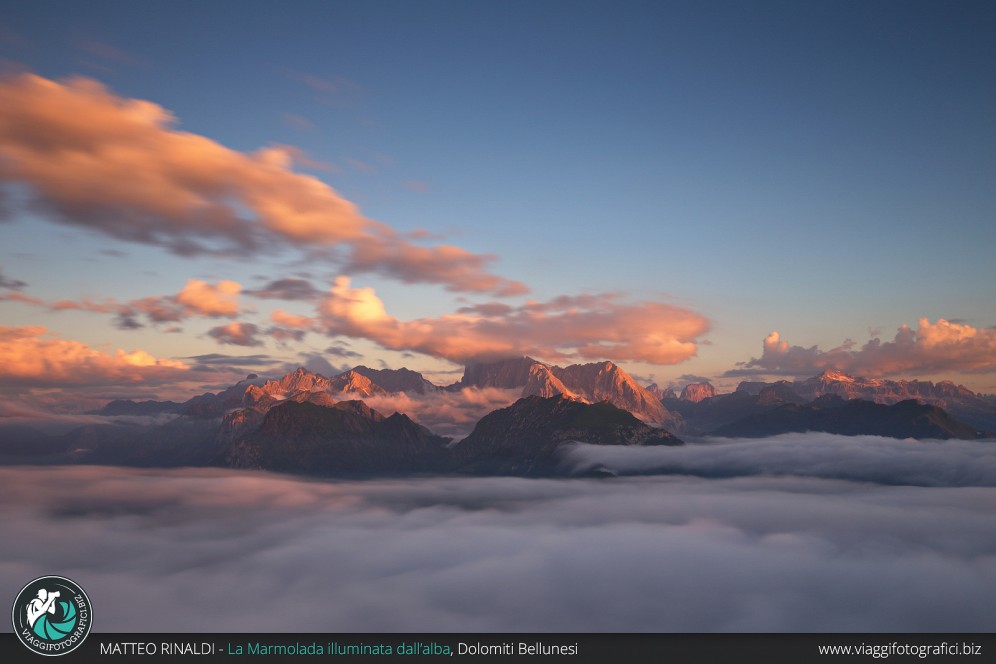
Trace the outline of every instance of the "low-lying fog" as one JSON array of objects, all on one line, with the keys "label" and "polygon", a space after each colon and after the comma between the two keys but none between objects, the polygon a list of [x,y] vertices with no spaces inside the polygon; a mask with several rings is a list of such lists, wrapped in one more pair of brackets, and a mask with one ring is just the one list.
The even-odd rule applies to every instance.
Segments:
[{"label": "low-lying fog", "polygon": [[672,474],[608,479],[429,478],[356,482],[310,480],[263,473],[199,469],[145,470],[100,467],[0,468],[0,597],[13,598],[25,582],[44,574],[63,574],[83,585],[95,606],[95,631],[531,631],[992,631],[996,625],[996,443],[910,442],[818,434],[656,449],[573,448],[567,459],[578,468],[597,463],[629,473],[656,471]]}]

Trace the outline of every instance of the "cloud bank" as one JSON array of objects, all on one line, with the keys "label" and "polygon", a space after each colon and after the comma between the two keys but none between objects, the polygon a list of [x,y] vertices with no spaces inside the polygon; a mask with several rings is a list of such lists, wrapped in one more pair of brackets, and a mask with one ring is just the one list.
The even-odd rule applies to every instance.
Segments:
[{"label": "cloud bank", "polygon": [[356,206],[319,179],[293,170],[301,151],[276,145],[249,154],[233,150],[203,136],[174,129],[178,119],[156,103],[117,96],[93,79],[75,78],[60,82],[27,73],[0,78],[0,181],[26,185],[36,206],[48,211],[56,221],[103,233],[120,240],[161,246],[179,255],[216,254],[253,255],[277,246],[344,253],[349,270],[377,272],[411,283],[435,283],[453,291],[472,291],[511,295],[525,293],[525,285],[493,275],[487,267],[495,258],[447,245],[427,247],[413,244],[388,226],[362,216]]},{"label": "cloud bank", "polygon": [[625,303],[615,294],[562,296],[546,302],[531,302],[515,307],[502,303],[491,303],[463,308],[458,313],[403,322],[390,315],[372,288],[352,288],[350,278],[340,276],[334,282],[329,293],[319,306],[320,323],[327,334],[369,339],[388,349],[414,351],[460,363],[476,360],[529,355],[552,361],[578,358],[587,360],[642,361],[655,364],[673,364],[695,356],[696,340],[709,330],[708,320],[693,311],[657,302]]},{"label": "cloud bank", "polygon": [[18,387],[50,387],[146,383],[160,383],[185,379],[189,367],[179,360],[159,359],[142,350],[125,351],[120,349],[111,354],[92,348],[81,342],[46,337],[47,329],[40,326],[24,327],[0,327],[0,384]]},{"label": "cloud bank", "polygon": [[853,342],[848,341],[836,348],[824,351],[815,346],[807,348],[791,345],[775,331],[765,338],[762,356],[742,363],[742,368],[726,372],[727,377],[760,374],[778,374],[796,376],[811,376],[829,368],[835,368],[852,374],[875,377],[902,374],[923,374],[937,372],[987,373],[996,371],[996,328],[978,328],[942,319],[933,324],[926,318],[919,318],[916,331],[905,324],[899,328],[893,340],[883,342],[877,336],[855,351]]},{"label": "cloud bank", "polygon": [[[150,623],[169,631],[322,631],[334,624],[339,631],[621,631],[688,632],[713,631],[986,632],[992,629],[992,597],[996,589],[996,532],[991,526],[996,497],[993,488],[889,486],[814,478],[753,476],[730,479],[646,477],[611,480],[427,479],[359,482],[304,481],[275,475],[214,470],[153,471],[82,467],[0,469],[0,516],[4,524],[4,557],[0,567],[0,592],[12,597],[27,579],[62,569],[83,585],[98,608],[95,629],[110,632],[148,631]],[[141,598],[141,611],[121,598]]]},{"label": "cloud bank", "polygon": [[917,441],[868,436],[844,436],[820,432],[791,433],[764,439],[740,439],[704,438],[707,443],[665,448],[659,447],[630,448],[576,444],[565,454],[567,465],[578,472],[601,465],[622,474],[670,474],[717,478],[741,477],[760,474],[811,477],[890,485],[935,486],[971,486],[996,487],[996,445],[971,441]]}]

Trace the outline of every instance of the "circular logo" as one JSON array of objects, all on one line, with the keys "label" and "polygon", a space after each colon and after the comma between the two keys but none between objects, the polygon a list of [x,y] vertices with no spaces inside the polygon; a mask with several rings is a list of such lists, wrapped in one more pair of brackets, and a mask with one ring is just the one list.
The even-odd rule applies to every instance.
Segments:
[{"label": "circular logo", "polygon": [[65,654],[77,648],[89,634],[92,623],[92,606],[88,597],[81,587],[70,579],[58,576],[44,576],[30,582],[18,594],[12,609],[12,619],[15,634],[26,647],[39,654],[50,656]]}]

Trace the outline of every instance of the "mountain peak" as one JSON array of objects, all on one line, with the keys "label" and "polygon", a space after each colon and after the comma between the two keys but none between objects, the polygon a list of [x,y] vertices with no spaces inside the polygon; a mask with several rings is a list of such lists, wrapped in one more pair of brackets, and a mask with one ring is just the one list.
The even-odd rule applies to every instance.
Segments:
[{"label": "mountain peak", "polygon": [[684,401],[689,401],[696,403],[708,398],[715,397],[717,393],[715,387],[707,381],[699,383],[690,383],[683,388],[680,395],[680,399]]},{"label": "mountain peak", "polygon": [[424,394],[438,390],[439,388],[424,378],[422,374],[408,368],[392,369],[374,369],[362,365],[355,367],[352,371],[369,379],[376,385],[389,392],[400,392]]},{"label": "mountain peak", "polygon": [[529,357],[521,357],[466,365],[464,376],[456,387],[492,387],[504,389],[522,388],[521,395],[551,397],[559,394],[588,403],[607,401],[634,414],[639,418],[649,422],[675,424],[678,419],[664,407],[660,400],[641,386],[624,370],[613,362],[607,361],[562,367],[545,364]]},{"label": "mountain peak", "polygon": [[329,389],[333,392],[348,392],[367,397],[379,394],[386,394],[387,390],[379,386],[366,376],[354,370],[350,370],[336,376],[329,381]]},{"label": "mountain peak", "polygon": [[813,378],[817,380],[839,382],[853,382],[856,380],[853,377],[838,369],[834,368],[828,368]]},{"label": "mountain peak", "polygon": [[301,391],[316,391],[328,389],[329,379],[314,373],[302,367],[299,367],[293,371],[286,374],[278,381],[268,380],[262,387],[263,391],[273,394]]}]

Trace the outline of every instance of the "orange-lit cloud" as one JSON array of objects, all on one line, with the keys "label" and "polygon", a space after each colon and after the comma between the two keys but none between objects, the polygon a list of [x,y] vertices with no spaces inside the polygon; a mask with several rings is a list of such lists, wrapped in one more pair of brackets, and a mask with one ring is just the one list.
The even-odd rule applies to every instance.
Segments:
[{"label": "orange-lit cloud", "polygon": [[304,330],[313,329],[315,324],[314,319],[304,316],[284,312],[283,310],[278,309],[271,312],[271,320],[278,325],[286,327]]},{"label": "orange-lit cloud", "polygon": [[119,349],[112,354],[91,348],[82,342],[55,338],[46,338],[47,330],[43,326],[26,327],[0,327],[0,384],[29,387],[43,387],[77,385],[101,385],[131,383],[156,383],[183,379],[189,367],[181,361],[156,358],[142,350],[126,351]]},{"label": "orange-lit cloud", "polygon": [[515,308],[507,305],[471,307],[454,314],[401,322],[389,314],[372,288],[352,288],[348,277],[338,277],[319,308],[321,322],[327,334],[369,339],[388,349],[415,351],[461,363],[471,360],[527,354],[550,361],[574,358],[673,364],[696,355],[696,340],[708,330],[708,320],[693,311],[658,302],[624,303],[614,294],[588,295],[558,298],[546,303],[532,302]]},{"label": "orange-lit cloud", "polygon": [[494,258],[447,246],[427,247],[415,245],[384,224],[365,218],[352,203],[318,178],[292,170],[306,157],[297,149],[274,145],[249,154],[233,150],[203,136],[174,129],[176,117],[153,102],[118,97],[94,80],[78,77],[61,83],[26,73],[0,79],[0,181],[26,184],[37,205],[51,212],[54,220],[98,231],[122,240],[163,246],[180,255],[211,253],[250,254],[286,244],[309,250],[343,251],[351,269],[382,273],[410,283],[438,283],[450,290],[510,293],[525,291],[524,285],[491,274],[486,267]]},{"label": "orange-lit cloud", "polygon": [[141,327],[136,318],[142,314],[154,323],[177,322],[194,316],[213,317],[234,317],[241,312],[237,297],[243,287],[236,281],[221,281],[216,284],[190,278],[176,295],[150,296],[122,304],[111,297],[96,302],[89,299],[48,301],[19,292],[13,291],[0,295],[0,301],[14,301],[45,308],[54,311],[78,310],[117,315],[121,326],[127,328]]},{"label": "orange-lit cloud", "polygon": [[221,281],[214,285],[195,279],[189,279],[183,289],[176,296],[176,302],[182,306],[189,313],[196,313],[204,316],[215,317],[229,317],[237,315],[239,311],[237,298],[242,286],[236,281]]},{"label": "orange-lit cloud", "polygon": [[824,352],[815,346],[809,347],[792,346],[774,330],[764,341],[762,356],[741,364],[741,368],[726,372],[730,376],[757,374],[779,374],[799,376],[813,375],[829,368],[835,368],[855,375],[872,376],[950,372],[981,373],[996,372],[996,328],[978,328],[941,319],[932,324],[928,318],[920,318],[915,330],[906,325],[899,327],[893,341],[882,341],[878,338],[872,339],[855,351],[853,342],[848,341],[836,348]]}]

